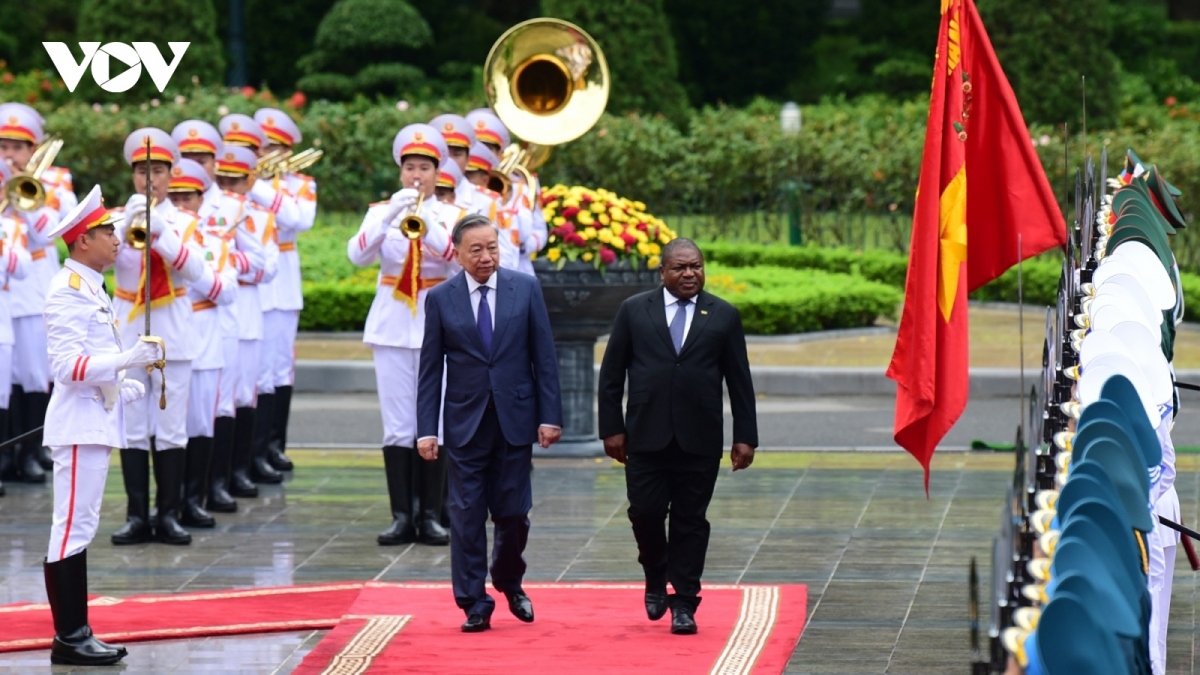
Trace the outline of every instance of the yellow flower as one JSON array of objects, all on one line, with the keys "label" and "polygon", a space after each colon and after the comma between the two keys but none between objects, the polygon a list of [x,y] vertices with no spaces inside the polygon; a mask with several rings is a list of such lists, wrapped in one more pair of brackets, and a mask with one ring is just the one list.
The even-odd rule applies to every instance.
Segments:
[{"label": "yellow flower", "polygon": [[648,258],[647,263],[648,267],[652,269],[657,268],[660,264],[660,259],[658,255],[652,255]]},{"label": "yellow flower", "polygon": [[582,233],[583,239],[588,240],[595,239],[597,236],[597,230],[592,227],[586,227]]},{"label": "yellow flower", "polygon": [[644,212],[647,208],[645,203],[640,201],[634,201],[633,206],[639,211]]},{"label": "yellow flower", "polygon": [[581,259],[585,262],[590,262],[593,260],[594,256],[592,252],[589,251],[582,254]]},{"label": "yellow flower", "polygon": [[553,263],[558,261],[561,256],[561,251],[557,248],[552,248],[547,251],[546,256],[549,261]]},{"label": "yellow flower", "polygon": [[[612,233],[616,235],[621,235],[625,230],[624,226],[618,223],[613,223],[611,226]],[[602,214],[601,219],[606,218]]]},{"label": "yellow flower", "polygon": [[553,218],[553,223],[556,227],[564,225],[566,223],[566,219],[562,216],[558,216]]},{"label": "yellow flower", "polygon": [[649,256],[649,247],[645,242],[640,242],[636,246],[639,254],[643,256]]},{"label": "yellow flower", "polygon": [[598,214],[605,213],[607,209],[603,203],[597,202],[593,202],[590,208],[591,212]]},{"label": "yellow flower", "polygon": [[590,226],[595,222],[592,215],[589,211],[580,211],[576,216],[577,221],[581,224],[586,226]]},{"label": "yellow flower", "polygon": [[635,239],[639,242],[646,242],[650,239],[647,234],[638,230],[632,230],[631,232]]},{"label": "yellow flower", "polygon": [[647,246],[649,250],[649,254],[657,256],[661,253],[661,247],[656,243],[650,242]]},{"label": "yellow flower", "polygon": [[611,217],[619,222],[626,222],[626,215],[625,211],[618,207],[612,207],[609,211]]},{"label": "yellow flower", "polygon": [[598,221],[603,225],[610,225],[610,219],[607,214],[601,213],[598,217]]},{"label": "yellow flower", "polygon": [[562,208],[579,207],[580,202],[578,198],[573,197],[562,200]]},{"label": "yellow flower", "polygon": [[614,238],[613,234],[610,230],[606,229],[601,229],[598,233],[597,238],[603,243],[608,243],[612,242]]},{"label": "yellow flower", "polygon": [[545,206],[545,208],[550,209],[555,209],[559,206],[559,202],[558,200],[554,200]]}]

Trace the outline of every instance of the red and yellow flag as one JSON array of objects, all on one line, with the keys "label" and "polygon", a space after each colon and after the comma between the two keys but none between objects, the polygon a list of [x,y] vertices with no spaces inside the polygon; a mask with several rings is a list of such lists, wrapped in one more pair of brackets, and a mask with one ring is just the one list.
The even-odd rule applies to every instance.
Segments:
[{"label": "red and yellow flag", "polygon": [[893,438],[923,465],[927,489],[929,464],[936,446],[965,410],[969,388],[967,294],[1003,273],[1021,258],[1036,255],[1066,242],[1065,224],[1033,145],[1013,92],[1001,68],[972,0],[942,0],[942,11],[924,150],[915,210],[904,306],[895,350],[886,375],[898,384]]}]

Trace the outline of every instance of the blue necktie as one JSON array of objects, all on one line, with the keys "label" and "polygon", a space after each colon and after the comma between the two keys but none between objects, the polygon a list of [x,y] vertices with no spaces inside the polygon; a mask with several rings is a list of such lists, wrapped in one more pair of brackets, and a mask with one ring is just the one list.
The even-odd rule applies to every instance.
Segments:
[{"label": "blue necktie", "polygon": [[493,334],[493,328],[490,308],[487,299],[487,293],[490,287],[484,286],[478,288],[480,295],[480,300],[477,312],[477,325],[486,353],[490,354]]},{"label": "blue necktie", "polygon": [[669,329],[675,349],[677,354],[681,351],[684,340],[685,327],[686,323],[686,310],[691,300],[681,299],[676,302],[678,308],[670,324]]}]

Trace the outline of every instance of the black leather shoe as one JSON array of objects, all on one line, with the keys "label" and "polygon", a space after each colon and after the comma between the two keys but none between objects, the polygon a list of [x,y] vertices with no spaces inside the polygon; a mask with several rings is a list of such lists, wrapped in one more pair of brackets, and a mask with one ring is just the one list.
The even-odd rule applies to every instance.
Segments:
[{"label": "black leather shoe", "polygon": [[23,451],[20,464],[20,469],[23,481],[27,483],[41,484],[46,482],[46,473],[38,459],[39,449],[33,449],[28,451]]},{"label": "black leather shoe", "polygon": [[450,534],[434,516],[428,516],[423,519],[419,528],[419,543],[432,546],[447,546],[450,542]]},{"label": "black leather shoe", "polygon": [[395,518],[390,526],[377,537],[378,544],[382,546],[393,546],[414,543],[417,539],[417,534],[416,529],[406,515],[400,515]]},{"label": "black leather shoe", "polygon": [[229,493],[234,497],[253,498],[258,496],[258,491],[257,487],[247,474],[235,469],[232,475]]},{"label": "black leather shoe", "polygon": [[462,632],[467,633],[472,633],[481,632],[490,629],[490,617],[486,617],[480,614],[471,614],[464,623],[461,628]]},{"label": "black leather shoe", "polygon": [[696,634],[698,629],[693,616],[693,610],[686,607],[671,607],[672,615],[671,633],[678,635],[687,635]]},{"label": "black leather shoe", "polygon": [[122,527],[117,530],[111,537],[112,544],[119,546],[143,544],[153,540],[153,531],[148,521],[139,516],[130,515]]},{"label": "black leather shoe", "polygon": [[294,470],[294,463],[277,447],[273,446],[269,446],[267,452],[267,458],[270,465],[276,470],[281,472]]},{"label": "black leather shoe", "polygon": [[255,483],[264,484],[279,484],[283,482],[283,475],[272,466],[265,457],[256,457],[252,460],[250,476]]},{"label": "black leather shoe", "polygon": [[529,597],[523,591],[519,590],[511,593],[505,593],[511,613],[522,622],[531,623],[534,621],[534,613],[532,603]]},{"label": "black leather shoe", "polygon": [[652,621],[657,621],[665,616],[667,609],[667,593],[664,591],[647,591],[645,594],[645,606],[648,618]]},{"label": "black leather shoe", "polygon": [[127,655],[127,650],[122,646],[110,645],[94,637],[90,628],[85,625],[69,635],[56,635],[53,641],[51,653],[51,663],[63,665],[111,665],[117,663]]}]

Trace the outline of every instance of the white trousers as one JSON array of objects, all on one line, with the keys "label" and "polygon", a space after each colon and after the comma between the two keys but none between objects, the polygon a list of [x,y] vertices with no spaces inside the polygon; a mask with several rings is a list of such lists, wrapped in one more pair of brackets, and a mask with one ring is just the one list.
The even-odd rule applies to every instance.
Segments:
[{"label": "white trousers", "polygon": [[299,310],[271,310],[264,313],[263,359],[269,370],[266,376],[273,392],[276,387],[291,386],[294,380],[295,342],[298,330]]},{"label": "white trousers", "polygon": [[127,369],[125,377],[139,380],[146,388],[146,397],[125,407],[126,435],[129,448],[150,450],[149,437],[156,436],[156,450],[162,450],[186,447],[188,436],[187,421],[188,405],[191,383],[191,361],[168,361],[165,368],[167,405],[164,410],[159,409],[162,374],[156,368],[150,376],[144,369]]},{"label": "white trousers", "polygon": [[12,379],[14,384],[21,386],[27,392],[49,393],[51,380],[47,347],[47,340],[44,317],[40,314],[12,319],[15,340]]},{"label": "white trousers", "polygon": [[[378,393],[384,427],[383,446],[415,447],[417,428],[417,395],[420,354],[421,349],[412,349],[371,345],[373,351]],[[442,423],[439,415],[438,442],[442,443]],[[445,380],[443,376],[443,396],[445,388]]]},{"label": "white trousers", "polygon": [[11,391],[13,382],[13,345],[10,344],[0,345],[0,409],[9,409]]},{"label": "white trousers", "polygon": [[110,448],[97,445],[52,446],[51,455],[54,463],[53,474],[53,520],[47,554],[47,562],[55,562],[79,553],[88,547],[97,532],[100,519],[100,511],[109,465]]},{"label": "white trousers", "polygon": [[235,391],[238,383],[239,367],[239,340],[235,337],[222,337],[223,356],[225,365],[220,371],[218,382],[217,394],[218,396],[216,417],[235,417]]},{"label": "white trousers", "polygon": [[212,437],[218,402],[218,387],[221,369],[192,370],[191,376],[186,427],[188,438],[201,437]]},{"label": "white trousers", "polygon": [[[1170,588],[1167,584],[1167,570],[1171,567],[1173,573],[1174,556],[1167,558],[1163,541],[1171,541],[1167,528],[1157,521],[1157,515],[1152,508],[1151,513],[1155,529],[1145,536],[1149,566],[1147,581],[1151,603],[1151,615],[1149,629],[1149,643],[1151,667],[1153,675],[1162,675],[1165,671],[1166,647],[1166,630],[1169,617]],[[1173,544],[1171,548],[1172,555],[1175,549]]]},{"label": "white trousers", "polygon": [[259,360],[261,340],[239,340],[238,369],[238,374],[235,392],[235,408],[256,407],[256,386],[260,368]]}]

